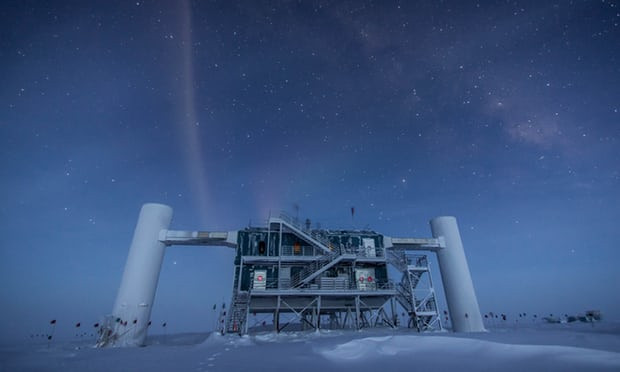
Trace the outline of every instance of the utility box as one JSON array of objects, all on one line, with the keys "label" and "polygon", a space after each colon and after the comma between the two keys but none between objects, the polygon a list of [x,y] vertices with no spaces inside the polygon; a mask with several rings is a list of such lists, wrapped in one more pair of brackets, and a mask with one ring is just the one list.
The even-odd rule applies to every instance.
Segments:
[{"label": "utility box", "polygon": [[253,290],[265,290],[266,288],[267,271],[265,270],[255,270],[254,273],[253,286]]},{"label": "utility box", "polygon": [[364,291],[376,290],[376,285],[375,268],[365,268],[363,269],[357,269],[355,270],[358,289]]}]

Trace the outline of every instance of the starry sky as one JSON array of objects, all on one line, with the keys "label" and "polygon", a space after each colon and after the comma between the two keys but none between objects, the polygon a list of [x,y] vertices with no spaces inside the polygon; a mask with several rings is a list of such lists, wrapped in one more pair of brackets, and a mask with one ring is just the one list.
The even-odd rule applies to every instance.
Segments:
[{"label": "starry sky", "polygon": [[[11,341],[49,330],[49,319],[58,319],[57,332],[71,334],[74,322],[94,323],[111,311],[140,207],[145,202],[162,202],[174,208],[173,230],[233,230],[260,223],[284,209],[331,228],[370,228],[393,237],[430,237],[428,219],[440,215],[457,216],[480,305],[483,312],[577,313],[594,307],[609,319],[620,320],[620,111],[620,2],[614,1],[136,1],[5,1],[0,7],[0,232],[0,334]],[[206,331],[213,326],[212,304],[230,300],[233,250],[214,247],[169,247],[166,253],[152,317],[156,324],[167,321],[170,332]]]}]

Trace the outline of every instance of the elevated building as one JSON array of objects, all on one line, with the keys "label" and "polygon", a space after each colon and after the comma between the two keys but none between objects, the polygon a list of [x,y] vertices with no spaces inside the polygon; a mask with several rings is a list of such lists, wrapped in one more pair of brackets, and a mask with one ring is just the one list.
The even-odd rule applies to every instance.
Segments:
[{"label": "elevated building", "polygon": [[220,331],[242,333],[249,332],[251,315],[266,314],[272,316],[273,331],[279,332],[294,324],[307,328],[360,328],[380,325],[397,327],[400,309],[407,315],[407,326],[419,331],[438,330],[442,325],[427,257],[424,251],[436,251],[453,329],[458,332],[484,331],[482,320],[455,219],[451,217],[437,217],[430,222],[434,238],[391,238],[373,231],[312,229],[309,222],[304,224],[284,214],[270,218],[266,226],[226,232],[182,231],[168,230],[173,209],[159,204],[146,204],[141,211],[113,312],[105,321],[101,331],[99,346],[144,345],[165,245],[200,245],[227,246],[235,249],[231,302]]}]

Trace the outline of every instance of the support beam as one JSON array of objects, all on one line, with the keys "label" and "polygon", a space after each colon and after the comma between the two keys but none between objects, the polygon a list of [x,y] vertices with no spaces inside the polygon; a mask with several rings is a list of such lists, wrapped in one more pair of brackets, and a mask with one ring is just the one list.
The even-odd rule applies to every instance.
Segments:
[{"label": "support beam", "polygon": [[384,236],[384,245],[386,249],[403,249],[407,251],[436,251],[446,246],[442,238],[396,238]]},{"label": "support beam", "polygon": [[317,301],[317,319],[316,326],[317,324],[316,330],[320,329],[321,311],[321,297],[319,294]]},{"label": "support beam", "polygon": [[276,309],[274,315],[274,329],[276,333],[279,333],[280,329],[279,328],[280,315],[281,297],[279,294],[277,297],[277,304]]},{"label": "support beam", "polygon": [[359,330],[362,328],[360,324],[360,296],[358,295],[356,296],[355,297],[355,304],[356,320],[355,318],[356,329]]},{"label": "support beam", "polygon": [[398,316],[396,312],[395,302],[395,298],[391,296],[390,301],[390,305],[392,318],[392,322],[395,326],[396,328],[398,325],[398,320],[397,322]]},{"label": "support beam", "polygon": [[237,231],[221,232],[193,231],[163,230],[162,231],[159,238],[165,245],[185,245],[190,246],[194,245],[205,246],[224,246],[237,249]]},{"label": "support beam", "polygon": [[470,273],[464,251],[456,219],[452,217],[437,217],[430,221],[432,233],[435,238],[443,238],[445,242],[445,247],[436,251],[447,302],[452,320],[453,330],[457,332],[481,332],[485,331]]},{"label": "support beam", "polygon": [[114,321],[112,332],[109,338],[109,344],[116,346],[143,346],[146,338],[148,325],[165,250],[165,244],[159,240],[161,231],[167,229],[171,221],[173,211],[171,207],[161,204],[149,203],[142,206],[134,233],[120,286],[112,314]]},{"label": "support beam", "polygon": [[282,299],[280,299],[281,304],[283,304],[291,311],[295,314],[295,317],[285,324],[280,330],[280,331],[287,327],[291,322],[297,319],[301,319],[302,325],[302,327],[304,323],[310,323],[305,319],[307,311],[306,310],[312,307],[315,303],[317,299],[316,298],[313,300],[305,306],[302,310],[298,312],[291,306],[285,301]]}]

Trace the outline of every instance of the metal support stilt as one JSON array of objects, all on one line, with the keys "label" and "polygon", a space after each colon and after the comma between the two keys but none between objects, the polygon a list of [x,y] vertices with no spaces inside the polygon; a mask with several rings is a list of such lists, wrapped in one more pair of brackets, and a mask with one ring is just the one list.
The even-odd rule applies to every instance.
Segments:
[{"label": "metal support stilt", "polygon": [[355,325],[357,330],[361,329],[360,322],[360,298],[358,294],[355,298],[355,310],[356,314]]},{"label": "metal support stilt", "polygon": [[321,310],[321,297],[319,294],[317,301],[317,316],[316,329],[319,330],[320,328]]},{"label": "metal support stilt", "polygon": [[280,310],[281,300],[281,296],[278,296],[277,299],[276,309],[274,315],[274,329],[276,333],[279,333],[280,329],[279,328]]}]

